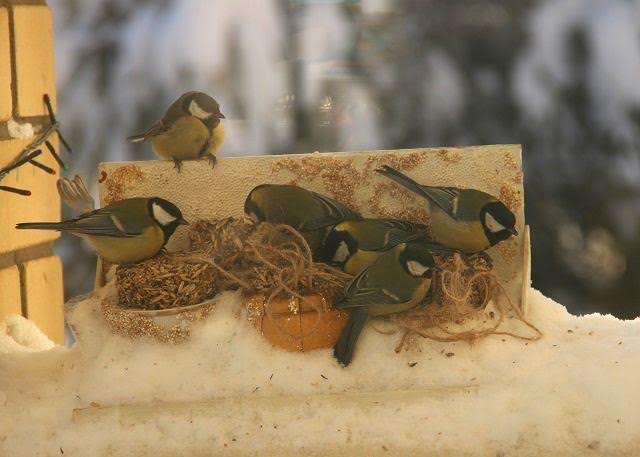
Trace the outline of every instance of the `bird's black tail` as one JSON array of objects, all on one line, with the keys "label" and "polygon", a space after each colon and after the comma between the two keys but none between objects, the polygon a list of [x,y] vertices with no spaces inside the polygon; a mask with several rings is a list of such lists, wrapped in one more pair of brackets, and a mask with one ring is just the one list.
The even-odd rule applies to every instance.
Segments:
[{"label": "bird's black tail", "polygon": [[368,315],[365,309],[361,308],[356,308],[351,313],[347,323],[334,347],[334,355],[338,362],[346,367],[351,363],[355,346],[356,343],[368,319]]},{"label": "bird's black tail", "polygon": [[415,181],[404,174],[393,168],[387,165],[384,165],[380,168],[376,169],[376,173],[377,172],[394,181],[406,188],[416,193],[425,197],[429,198],[422,186]]},{"label": "bird's black tail", "polygon": [[29,229],[50,230],[60,230],[64,228],[64,223],[46,222],[34,222],[30,223],[19,223],[16,225],[16,229]]}]

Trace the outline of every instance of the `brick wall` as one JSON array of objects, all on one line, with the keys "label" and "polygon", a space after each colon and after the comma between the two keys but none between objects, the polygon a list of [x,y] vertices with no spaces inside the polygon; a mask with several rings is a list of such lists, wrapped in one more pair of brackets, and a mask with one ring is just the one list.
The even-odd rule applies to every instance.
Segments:
[{"label": "brick wall", "polygon": [[[30,190],[33,194],[28,197],[0,191],[0,321],[9,313],[17,313],[35,321],[40,328],[58,343],[63,343],[63,290],[61,261],[53,254],[52,242],[59,236],[57,232],[35,231],[17,231],[14,227],[17,222],[32,221],[55,221],[60,219],[60,203],[55,186],[56,178],[28,164],[13,171],[2,180],[1,184]],[[48,125],[47,111],[43,101],[43,94],[48,93],[55,111],[56,101],[52,20],[51,12],[45,1],[27,0],[0,0],[0,168],[10,163],[34,137],[15,139],[10,135],[9,122],[31,123],[37,133]],[[43,153],[37,160],[59,172],[58,165],[49,154]],[[50,140],[57,148],[57,138],[54,133]]]}]

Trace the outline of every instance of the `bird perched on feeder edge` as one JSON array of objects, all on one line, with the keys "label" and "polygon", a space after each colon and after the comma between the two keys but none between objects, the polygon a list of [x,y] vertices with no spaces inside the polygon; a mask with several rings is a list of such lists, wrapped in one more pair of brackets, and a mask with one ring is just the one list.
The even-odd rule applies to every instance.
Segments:
[{"label": "bird perched on feeder edge", "polygon": [[334,347],[334,355],[340,364],[346,366],[350,364],[355,346],[361,332],[369,317],[399,313],[418,306],[426,297],[431,287],[433,273],[438,270],[424,243],[419,241],[400,244],[385,252],[372,264],[360,272],[345,288],[343,297],[334,304],[335,309],[352,310],[347,323]]},{"label": "bird perched on feeder edge", "polygon": [[174,161],[176,168],[180,171],[182,161],[207,157],[212,167],[216,162],[216,153],[224,139],[225,131],[221,119],[225,119],[216,100],[203,92],[191,91],[183,94],[170,106],[161,119],[144,132],[128,137],[128,141],[137,142],[150,140],[154,151],[160,158]]},{"label": "bird perched on feeder edge", "polygon": [[466,253],[478,253],[517,234],[515,216],[501,201],[489,194],[475,189],[463,189],[452,187],[442,187],[421,185],[409,177],[387,165],[375,170],[404,187],[425,198],[429,201],[430,227],[434,241],[444,246],[460,250]]},{"label": "bird perched on feeder edge", "polygon": [[244,211],[255,222],[267,222],[275,225],[284,224],[291,226],[302,234],[312,250],[315,259],[322,257],[322,243],[329,229],[334,225],[346,220],[362,218],[359,214],[333,199],[294,185],[262,184],[252,189],[245,200]]},{"label": "bird perched on feeder edge", "polygon": [[31,229],[64,231],[86,239],[103,259],[115,264],[135,263],[153,257],[162,249],[179,225],[188,225],[178,207],[164,199],[154,197],[152,198],[131,198],[118,201],[70,220],[59,222],[36,222],[20,223],[16,225],[16,229]]}]

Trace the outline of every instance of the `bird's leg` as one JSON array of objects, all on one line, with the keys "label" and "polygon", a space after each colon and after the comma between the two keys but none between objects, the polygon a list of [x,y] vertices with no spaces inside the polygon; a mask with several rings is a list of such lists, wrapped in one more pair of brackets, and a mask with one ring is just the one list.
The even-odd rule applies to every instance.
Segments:
[{"label": "bird's leg", "polygon": [[208,159],[208,161],[209,165],[213,168],[214,168],[217,162],[217,158],[216,158],[215,154],[209,153],[204,156]]},{"label": "bird's leg", "polygon": [[174,168],[176,168],[179,174],[181,172],[182,166],[182,161],[174,157],[172,160],[173,160],[174,164]]}]

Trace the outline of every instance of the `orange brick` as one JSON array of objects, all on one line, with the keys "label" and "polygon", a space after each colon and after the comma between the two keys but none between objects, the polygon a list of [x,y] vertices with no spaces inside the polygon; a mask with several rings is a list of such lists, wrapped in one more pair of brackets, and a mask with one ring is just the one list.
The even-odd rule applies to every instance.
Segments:
[{"label": "orange brick", "polygon": [[56,88],[55,84],[53,28],[51,10],[45,5],[17,5],[12,7],[14,34],[15,38],[13,52],[15,57],[17,98],[14,102],[17,106],[17,114],[21,117],[42,115],[47,113],[42,97],[46,92],[51,96],[53,109],[56,110]]},{"label": "orange brick", "polygon": [[[25,165],[11,172],[2,180],[0,184],[30,190],[33,195],[26,197],[0,190],[0,254],[48,241],[56,240],[59,236],[58,232],[34,230],[15,230],[15,224],[19,222],[40,221],[60,221],[60,202],[56,187],[56,180],[59,175],[51,175],[29,164]],[[13,140],[0,141],[0,167],[5,166],[33,139],[23,140]],[[57,164],[48,152],[44,152],[37,160],[58,171]],[[57,138],[52,138],[52,142],[57,148]]]},{"label": "orange brick", "polygon": [[11,89],[11,67],[9,29],[8,12],[7,8],[2,7],[0,10],[0,95],[0,121],[6,121],[11,117],[13,104]]},{"label": "orange brick", "polygon": [[21,315],[21,302],[20,277],[18,267],[14,265],[6,268],[0,269],[0,322],[9,314],[16,314]]},{"label": "orange brick", "polygon": [[43,332],[56,343],[60,344],[64,343],[63,283],[62,272],[62,267],[59,257],[52,256],[27,262],[21,265],[23,286],[27,318],[34,321]]}]

